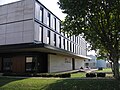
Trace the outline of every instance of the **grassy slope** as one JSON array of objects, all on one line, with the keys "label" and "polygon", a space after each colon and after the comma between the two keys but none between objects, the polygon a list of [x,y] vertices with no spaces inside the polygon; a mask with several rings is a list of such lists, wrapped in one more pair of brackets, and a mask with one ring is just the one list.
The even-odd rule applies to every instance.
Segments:
[{"label": "grassy slope", "polygon": [[120,86],[120,81],[112,80],[113,79],[106,80],[108,79],[99,80],[89,79],[91,80],[83,79],[85,80],[77,79],[52,79],[54,78],[50,79],[42,79],[38,78],[40,79],[35,78],[37,79],[32,78],[24,79],[8,78],[0,78],[0,90],[34,90],[32,89],[37,90],[108,90],[106,89],[113,90],[120,90],[118,89]]}]

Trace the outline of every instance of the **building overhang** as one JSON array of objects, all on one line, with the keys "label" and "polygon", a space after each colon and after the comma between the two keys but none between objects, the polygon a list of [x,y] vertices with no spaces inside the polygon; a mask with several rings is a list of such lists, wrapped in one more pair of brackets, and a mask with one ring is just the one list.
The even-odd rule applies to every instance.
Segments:
[{"label": "building overhang", "polygon": [[91,58],[83,55],[79,55],[69,51],[59,48],[46,44],[42,43],[27,43],[25,44],[21,44],[7,45],[1,45],[0,48],[0,54],[3,53],[7,53],[22,52],[42,52],[50,54],[59,55],[65,55],[71,57],[79,58],[84,59],[89,59]]}]

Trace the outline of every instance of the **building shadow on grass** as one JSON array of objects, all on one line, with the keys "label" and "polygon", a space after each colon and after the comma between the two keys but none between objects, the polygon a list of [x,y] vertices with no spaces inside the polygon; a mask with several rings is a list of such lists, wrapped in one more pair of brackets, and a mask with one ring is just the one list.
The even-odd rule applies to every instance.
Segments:
[{"label": "building shadow on grass", "polygon": [[1,78],[0,76],[0,88],[3,86],[15,81],[22,80],[25,78],[20,78],[10,77],[6,77],[2,76]]},{"label": "building shadow on grass", "polygon": [[113,79],[59,79],[61,80],[57,80],[56,82],[49,85],[47,85],[49,86],[44,89],[46,90],[120,90],[120,81]]}]

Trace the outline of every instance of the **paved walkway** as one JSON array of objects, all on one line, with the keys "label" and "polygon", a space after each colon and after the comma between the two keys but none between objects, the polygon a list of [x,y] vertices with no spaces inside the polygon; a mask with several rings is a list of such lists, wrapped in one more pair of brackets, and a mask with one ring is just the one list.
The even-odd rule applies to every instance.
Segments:
[{"label": "paved walkway", "polygon": [[88,69],[84,71],[87,73],[94,72],[98,70],[99,69]]}]

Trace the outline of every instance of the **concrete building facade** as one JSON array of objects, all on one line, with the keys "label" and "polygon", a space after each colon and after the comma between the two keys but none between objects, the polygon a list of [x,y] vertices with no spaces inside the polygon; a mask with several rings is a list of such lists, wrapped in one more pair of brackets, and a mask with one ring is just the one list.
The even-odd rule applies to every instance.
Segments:
[{"label": "concrete building facade", "polygon": [[89,58],[87,57],[86,56],[86,41],[79,35],[80,36],[75,36],[75,35],[70,37],[65,33],[61,32],[61,23],[60,19],[56,16],[42,4],[37,0],[23,0],[12,3],[3,5],[0,6],[0,72],[16,72],[14,73],[20,72],[18,73],[25,72],[40,72],[38,73],[55,72],[66,71],[70,70],[79,69],[80,67],[84,67],[84,59]]}]

